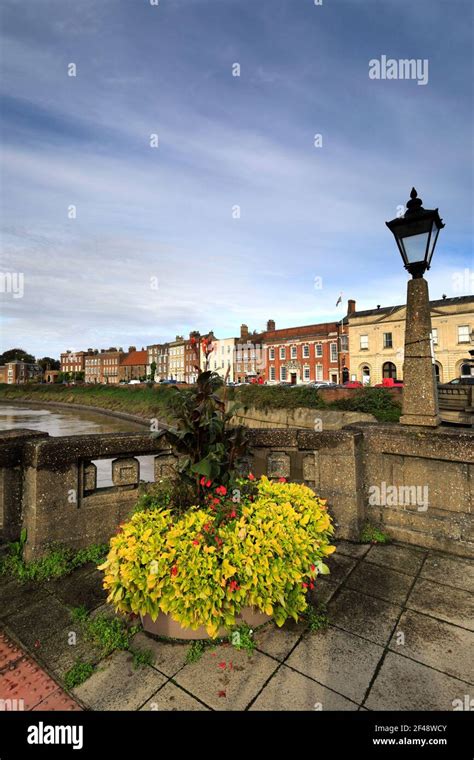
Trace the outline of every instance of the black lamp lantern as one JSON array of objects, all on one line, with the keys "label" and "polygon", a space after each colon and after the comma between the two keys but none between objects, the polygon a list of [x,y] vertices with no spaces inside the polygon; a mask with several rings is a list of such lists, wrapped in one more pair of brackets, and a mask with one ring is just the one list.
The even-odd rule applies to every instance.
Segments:
[{"label": "black lamp lantern", "polygon": [[445,226],[439,216],[438,209],[430,210],[423,209],[421,199],[417,197],[416,189],[412,188],[404,217],[396,218],[386,224],[393,234],[396,241],[406,268],[414,278],[422,277],[425,271],[429,269],[440,229]]}]

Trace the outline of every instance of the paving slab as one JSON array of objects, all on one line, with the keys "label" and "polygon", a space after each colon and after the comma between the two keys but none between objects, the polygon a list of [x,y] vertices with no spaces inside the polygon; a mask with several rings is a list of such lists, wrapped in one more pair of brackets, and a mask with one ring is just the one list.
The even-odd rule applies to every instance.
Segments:
[{"label": "paving slab", "polygon": [[341,584],[355,566],[357,560],[351,557],[348,557],[342,554],[338,554],[337,551],[326,559],[326,563],[330,569],[330,576],[324,576],[324,580],[329,580],[337,584]]},{"label": "paving slab", "polygon": [[89,679],[72,691],[73,695],[91,709],[96,710],[120,711],[137,710],[166,682],[166,677],[150,666],[133,667],[131,654],[123,651],[116,651],[100,663],[97,669]]},{"label": "paving slab", "polygon": [[153,656],[152,666],[168,677],[174,676],[186,663],[186,657],[191,644],[174,643],[166,641],[156,640],[148,636],[145,633],[141,632],[134,636],[132,646],[136,649],[142,651],[148,650],[152,652]]},{"label": "paving slab", "polygon": [[[406,656],[460,679],[474,683],[474,633],[461,628],[413,611],[408,610],[403,613],[396,630],[389,644],[389,648],[398,654]],[[403,640],[399,637],[398,633],[403,633]]]},{"label": "paving slab", "polygon": [[474,562],[466,559],[454,558],[434,554],[430,554],[424,564],[420,574],[423,577],[436,582],[453,586],[466,591],[474,592]]},{"label": "paving slab", "polygon": [[7,627],[13,631],[18,639],[29,649],[41,648],[45,641],[67,625],[70,621],[70,612],[65,606],[52,596],[48,595],[45,598],[27,607],[15,615],[8,617]]},{"label": "paving slab", "polygon": [[177,686],[172,682],[168,682],[141,707],[141,711],[209,711],[209,708],[205,706],[182,689]]},{"label": "paving slab", "polygon": [[327,604],[333,596],[335,592],[339,587],[339,584],[321,576],[316,579],[315,588],[309,592],[308,595],[312,605],[316,606],[319,604]]},{"label": "paving slab", "polygon": [[431,711],[448,711],[453,710],[453,704],[457,698],[463,700],[469,687],[466,683],[395,653],[388,652],[367,699],[365,703],[370,710],[408,710]]},{"label": "paving slab", "polygon": [[385,568],[382,572],[380,566],[365,561],[361,561],[351,574],[345,583],[345,587],[380,598],[386,601],[401,605],[405,602],[412,584],[413,584],[413,578],[407,574],[401,573],[390,568]]},{"label": "paving slab", "polygon": [[367,561],[411,575],[416,575],[420,569],[428,552],[418,548],[403,546],[396,544],[389,544],[387,545],[376,545],[371,547],[365,558]]},{"label": "paving slab", "polygon": [[374,643],[364,640],[359,637],[330,626],[323,631],[306,634],[290,655],[285,664],[306,675],[357,703],[361,703],[384,651],[382,647]]},{"label": "paving slab", "polygon": [[273,623],[264,627],[255,633],[254,638],[258,649],[266,654],[276,658],[281,661],[285,659],[306,630],[307,626],[305,623],[286,622],[283,627],[279,628]]},{"label": "paving slab", "polygon": [[40,584],[32,582],[21,583],[20,581],[11,579],[0,587],[0,618],[4,620],[41,600],[48,598],[48,593]]},{"label": "paving slab", "polygon": [[14,664],[12,668],[5,671],[0,677],[0,700],[6,700],[11,699],[23,701],[23,710],[30,710],[58,689],[57,683],[51,679],[30,657],[25,657]]},{"label": "paving slab", "polygon": [[244,651],[237,651],[231,647],[220,646],[213,651],[206,650],[199,662],[187,665],[175,676],[174,681],[214,710],[244,710],[258,694],[266,682],[279,666],[277,661],[260,652],[256,651],[250,656]]},{"label": "paving slab", "polygon": [[343,540],[336,542],[336,552],[345,555],[355,558],[361,558],[365,556],[369,550],[371,545],[369,544],[361,544]]},{"label": "paving slab", "polygon": [[33,711],[82,711],[82,708],[61,689],[58,689],[33,708]]},{"label": "paving slab", "polygon": [[386,601],[351,590],[342,588],[328,606],[330,623],[351,633],[357,634],[378,644],[385,645],[388,641],[391,635],[402,608]]},{"label": "paving slab", "polygon": [[469,592],[451,587],[441,585],[423,578],[418,578],[406,604],[407,607],[430,615],[470,630],[474,630],[474,597]]},{"label": "paving slab", "polygon": [[13,664],[25,656],[25,652],[3,633],[0,633],[0,672],[7,668],[13,667]]},{"label": "paving slab", "polygon": [[89,573],[84,573],[79,578],[74,574],[58,580],[49,582],[47,586],[48,590],[58,599],[63,603],[72,608],[82,606],[90,611],[105,603],[107,595],[102,586],[103,580],[103,573],[89,569]]},{"label": "paving slab", "polygon": [[78,659],[94,664],[100,661],[102,656],[100,650],[86,640],[80,627],[75,623],[71,622],[70,624],[54,634],[45,641],[41,645],[35,652],[38,660],[46,666],[54,676],[62,680],[67,672]]},{"label": "paving slab", "polygon": [[264,688],[250,708],[251,711],[312,711],[323,712],[328,710],[347,711],[354,711],[358,710],[358,705],[311,679],[283,665]]}]

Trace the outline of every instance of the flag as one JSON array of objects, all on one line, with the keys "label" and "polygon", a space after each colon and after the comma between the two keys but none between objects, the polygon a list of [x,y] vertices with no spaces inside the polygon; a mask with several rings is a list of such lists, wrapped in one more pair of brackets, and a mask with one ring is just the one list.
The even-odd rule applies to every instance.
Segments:
[{"label": "flag", "polygon": [[342,293],[337,300],[336,304],[336,308],[342,301]]}]

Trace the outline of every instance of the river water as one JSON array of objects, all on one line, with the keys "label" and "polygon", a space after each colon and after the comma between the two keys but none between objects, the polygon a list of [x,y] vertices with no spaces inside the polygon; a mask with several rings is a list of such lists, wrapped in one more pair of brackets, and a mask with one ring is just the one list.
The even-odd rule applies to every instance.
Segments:
[{"label": "river water", "polygon": [[[47,432],[51,436],[83,435],[97,433],[126,432],[143,432],[147,428],[139,424],[95,412],[72,409],[29,407],[22,405],[6,404],[0,403],[0,430],[10,430],[24,428],[37,431]],[[95,460],[98,469],[97,476],[98,486],[103,487],[112,485],[110,460]],[[138,457],[140,464],[140,478],[145,481],[153,481],[153,456]]]}]

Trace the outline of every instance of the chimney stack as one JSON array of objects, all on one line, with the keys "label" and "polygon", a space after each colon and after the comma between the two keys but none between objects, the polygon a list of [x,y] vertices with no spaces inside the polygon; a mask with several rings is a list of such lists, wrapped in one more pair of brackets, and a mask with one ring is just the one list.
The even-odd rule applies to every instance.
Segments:
[{"label": "chimney stack", "polygon": [[246,324],[242,324],[240,328],[240,337],[241,339],[245,339],[248,338],[249,332],[248,326]]},{"label": "chimney stack", "polygon": [[136,347],[134,346],[129,346],[128,352],[130,353],[136,351]]},{"label": "chimney stack", "polygon": [[273,331],[276,329],[274,320],[268,320],[267,323],[267,331]]},{"label": "chimney stack", "polygon": [[348,302],[347,310],[347,314],[348,316],[352,314],[356,311],[356,301],[352,299],[349,299]]}]

